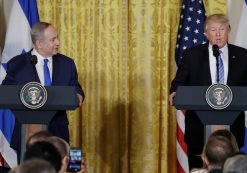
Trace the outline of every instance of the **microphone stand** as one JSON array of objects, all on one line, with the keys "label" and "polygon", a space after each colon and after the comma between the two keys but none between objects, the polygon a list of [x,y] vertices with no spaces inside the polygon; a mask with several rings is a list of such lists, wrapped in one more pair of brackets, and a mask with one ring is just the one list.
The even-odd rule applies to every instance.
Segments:
[{"label": "microphone stand", "polygon": [[216,81],[219,85],[219,57],[216,57],[216,63],[217,77]]},{"label": "microphone stand", "polygon": [[213,56],[215,56],[216,60],[216,70],[217,74],[216,79],[216,81],[219,85],[219,58],[220,52],[219,54],[219,49],[218,45],[213,45],[212,48],[213,52]]}]

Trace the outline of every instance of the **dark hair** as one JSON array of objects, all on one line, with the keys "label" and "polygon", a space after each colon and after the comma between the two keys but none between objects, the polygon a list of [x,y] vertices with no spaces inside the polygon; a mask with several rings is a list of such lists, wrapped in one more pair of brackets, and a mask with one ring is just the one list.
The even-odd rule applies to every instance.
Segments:
[{"label": "dark hair", "polygon": [[52,134],[48,131],[40,131],[38,132],[33,134],[33,135],[29,137],[26,143],[26,148],[27,148],[31,147],[29,146],[36,142],[39,141],[43,141],[48,138],[52,136]]},{"label": "dark hair", "polygon": [[242,153],[238,153],[237,155],[230,157],[226,160],[224,164],[223,171],[225,173],[245,173],[247,169],[247,155],[246,155]]},{"label": "dark hair", "polygon": [[232,132],[229,132],[231,131],[224,129],[220,129],[222,130],[217,130],[213,132],[210,136],[210,137],[215,136],[222,136],[227,138],[232,144],[234,150],[237,154],[239,152],[239,148],[235,137]]},{"label": "dark hair", "polygon": [[204,149],[204,153],[205,157],[210,164],[214,166],[223,167],[223,165],[226,159],[235,153],[234,149],[231,143],[226,137],[220,136],[213,136],[209,138],[206,144]]},{"label": "dark hair", "polygon": [[10,168],[2,166],[0,166],[0,173],[6,173],[10,171]]},{"label": "dark hair", "polygon": [[47,161],[57,170],[55,171],[59,171],[61,167],[61,156],[56,147],[52,145],[52,144],[45,141],[40,141],[31,145],[27,150],[24,156],[24,161],[26,161],[35,158],[39,158]]},{"label": "dark hair", "polygon": [[53,136],[46,139],[46,141],[50,143],[56,147],[62,158],[64,158],[64,157],[69,155],[69,148],[70,148],[68,143],[64,140],[62,138],[55,136]]},{"label": "dark hair", "polygon": [[40,159],[32,159],[22,163],[17,171],[17,173],[56,173],[55,168],[48,162],[44,160]]}]

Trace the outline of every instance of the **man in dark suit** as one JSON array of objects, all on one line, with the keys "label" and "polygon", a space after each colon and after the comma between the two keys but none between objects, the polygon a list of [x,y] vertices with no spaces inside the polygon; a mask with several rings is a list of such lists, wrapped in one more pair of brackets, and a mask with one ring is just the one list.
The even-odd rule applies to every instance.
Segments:
[{"label": "man in dark suit", "polygon": [[[57,31],[51,24],[43,22],[39,22],[33,26],[31,30],[31,38],[34,45],[34,49],[24,54],[16,56],[10,60],[7,64],[7,74],[5,78],[2,83],[4,85],[23,85],[29,82],[34,81],[41,83],[42,85],[61,86],[75,86],[77,94],[79,105],[81,105],[84,99],[84,93],[78,81],[77,70],[74,61],[70,58],[64,55],[58,53],[59,45],[58,35]],[[69,142],[68,121],[66,111],[57,111],[54,117],[49,124],[48,129],[53,135],[60,137]],[[19,141],[20,131],[20,126],[17,122],[12,140],[16,140]],[[35,55],[37,58],[37,63],[34,67],[30,58]],[[44,70],[45,66],[45,61],[47,61],[48,72],[47,74],[47,70]],[[47,84],[47,75],[49,79]],[[16,142],[17,144],[20,142]]]},{"label": "man in dark suit", "polygon": [[[176,93],[177,87],[182,85],[191,86],[209,86],[214,83],[216,83],[216,59],[213,55],[212,45],[218,45],[223,63],[224,67],[224,84],[231,86],[247,86],[247,50],[227,43],[230,30],[229,22],[226,16],[222,14],[215,14],[208,17],[205,22],[204,29],[209,43],[185,50],[181,64],[178,69],[175,77],[171,84],[169,100],[171,105],[173,104],[173,99]],[[189,165],[190,169],[202,167],[202,162],[200,156],[204,141],[204,129],[203,125],[197,116],[194,111],[187,111],[185,118],[185,135],[184,139],[187,144],[188,150]],[[242,112],[230,127],[237,140],[239,147],[243,146],[244,138],[244,113]]]}]

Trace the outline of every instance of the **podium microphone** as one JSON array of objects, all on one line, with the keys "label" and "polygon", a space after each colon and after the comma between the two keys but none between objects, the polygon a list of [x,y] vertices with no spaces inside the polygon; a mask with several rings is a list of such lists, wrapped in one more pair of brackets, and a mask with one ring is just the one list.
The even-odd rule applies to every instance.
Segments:
[{"label": "podium microphone", "polygon": [[31,60],[30,60],[33,66],[33,67],[34,80],[36,83],[36,75],[37,73],[35,65],[37,64],[37,56],[36,55],[32,55],[31,58]]},{"label": "podium microphone", "polygon": [[216,58],[218,58],[219,54],[219,49],[218,45],[214,45],[212,46],[213,54]]}]

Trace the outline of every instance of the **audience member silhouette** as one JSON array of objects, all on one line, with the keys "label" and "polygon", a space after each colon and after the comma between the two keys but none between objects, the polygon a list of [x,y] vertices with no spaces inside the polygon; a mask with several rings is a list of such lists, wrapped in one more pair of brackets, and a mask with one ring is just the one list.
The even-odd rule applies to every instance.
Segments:
[{"label": "audience member silhouette", "polygon": [[55,146],[54,147],[51,143],[44,141],[38,141],[28,147],[26,152],[24,155],[24,162],[31,159],[36,158],[42,159],[49,162],[55,169],[57,173],[60,170],[61,166],[61,156],[59,152],[58,151]]},{"label": "audience member silhouette", "polygon": [[61,156],[61,167],[59,171],[59,173],[65,173],[66,171],[69,160],[69,156],[68,158],[69,153],[69,149],[70,149],[69,145],[66,141],[61,138],[54,136],[50,137],[45,140],[50,143],[56,147]]},{"label": "audience member silhouette", "polygon": [[0,166],[0,173],[8,173],[10,169],[10,168],[2,166]]},{"label": "audience member silhouette", "polygon": [[26,161],[20,165],[18,169],[15,170],[17,171],[12,173],[56,173],[56,171],[54,167],[48,162],[42,159],[38,159],[34,158],[36,159],[31,159],[27,161]]},{"label": "audience member silhouette", "polygon": [[49,137],[54,136],[48,131],[43,130],[45,131],[40,131],[35,133],[28,138],[26,144],[26,148],[27,148],[32,144],[38,141],[43,141],[47,139]]},{"label": "audience member silhouette", "polygon": [[[55,146],[58,150],[62,158],[61,162],[62,164],[61,168],[59,172],[60,173],[66,173],[67,168],[69,161],[69,153],[70,147],[68,143],[64,140],[61,138],[54,136],[47,138],[46,141],[49,142]],[[81,173],[85,172],[86,168],[86,164],[84,160],[82,160],[81,163],[81,170],[76,173]]]},{"label": "audience member silhouette", "polygon": [[225,134],[229,135],[228,132],[220,131],[212,134],[209,138],[207,142],[204,146],[202,156],[201,155],[204,164],[204,168],[202,169],[192,170],[192,173],[218,173],[222,172],[223,165],[226,159],[239,151],[238,147],[236,148],[237,145],[234,144],[234,138],[230,139],[224,136]]},{"label": "audience member silhouette", "polygon": [[246,173],[247,171],[247,155],[239,153],[235,155],[231,157],[230,157],[225,161],[223,169],[223,173]]},{"label": "audience member silhouette", "polygon": [[231,142],[234,149],[234,152],[238,153],[239,152],[239,148],[235,137],[230,131],[225,129],[220,129],[222,130],[218,130],[214,132],[210,135],[210,137],[215,136],[221,136],[225,137]]}]

